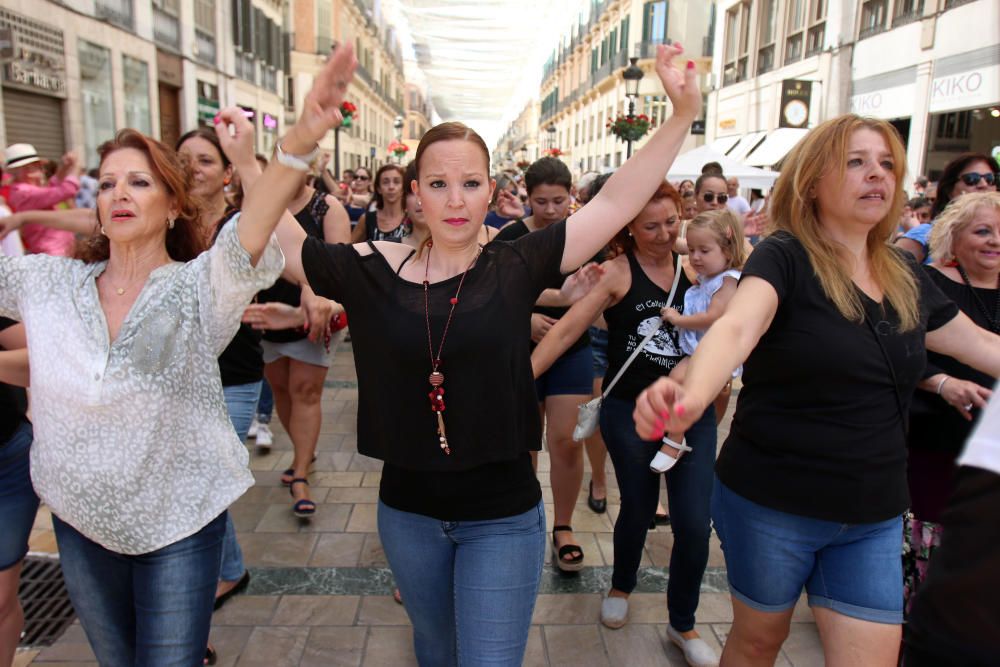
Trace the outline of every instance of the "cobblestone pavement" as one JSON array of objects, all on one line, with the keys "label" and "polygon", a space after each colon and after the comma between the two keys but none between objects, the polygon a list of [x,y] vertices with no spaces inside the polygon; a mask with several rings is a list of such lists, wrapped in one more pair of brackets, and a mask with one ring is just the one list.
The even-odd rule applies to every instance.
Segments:
[{"label": "cobblestone pavement", "polygon": [[[412,633],[405,611],[391,599],[393,584],[376,531],[376,505],[381,463],[356,452],[357,388],[350,343],[339,346],[323,397],[324,417],[311,483],[318,514],[309,522],[294,518],[287,489],[280,484],[280,471],[292,465],[291,443],[274,419],[275,444],[268,455],[251,454],[251,466],[258,482],[231,508],[252,579],[249,589],[214,615],[211,637],[223,666],[254,667],[360,665],[368,667],[416,665],[412,647]],[[586,476],[573,521],[588,567],[577,577],[560,576],[547,561],[524,662],[525,666],[684,666],[683,656],[666,638],[665,573],[672,541],[670,530],[662,527],[648,534],[639,587],[630,600],[630,623],[619,631],[606,628],[597,622],[602,594],[609,586],[612,557],[612,526],[618,510],[617,490],[609,462],[609,501],[606,515],[593,514],[586,505]],[[696,628],[719,651],[733,619],[725,582],[724,562],[717,538],[713,534],[708,571],[705,578]],[[53,647],[19,652],[14,666],[97,666],[81,627],[74,623]],[[800,602],[777,665],[812,666],[824,664],[812,613]],[[50,517],[44,507],[39,514],[31,542],[32,551],[56,552]],[[553,520],[546,453],[538,458],[549,526]],[[732,409],[720,429],[720,444],[725,436]]]}]

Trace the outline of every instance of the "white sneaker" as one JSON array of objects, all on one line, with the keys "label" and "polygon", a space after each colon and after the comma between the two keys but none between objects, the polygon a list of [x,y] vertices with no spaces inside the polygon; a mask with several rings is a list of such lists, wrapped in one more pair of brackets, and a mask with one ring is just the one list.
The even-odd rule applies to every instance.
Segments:
[{"label": "white sneaker", "polygon": [[622,627],[627,623],[628,613],[628,598],[614,597],[609,595],[602,601],[600,619],[602,624],[613,629],[618,629]]},{"label": "white sneaker", "polygon": [[719,659],[714,650],[701,638],[686,639],[668,623],[666,630],[668,638],[682,650],[686,661],[692,667],[718,667]]},{"label": "white sneaker", "polygon": [[247,439],[252,439],[256,438],[259,426],[259,423],[256,417],[254,417],[248,430],[247,435]]},{"label": "white sneaker", "polygon": [[256,432],[256,444],[258,449],[269,449],[273,443],[273,435],[267,423],[259,423]]}]

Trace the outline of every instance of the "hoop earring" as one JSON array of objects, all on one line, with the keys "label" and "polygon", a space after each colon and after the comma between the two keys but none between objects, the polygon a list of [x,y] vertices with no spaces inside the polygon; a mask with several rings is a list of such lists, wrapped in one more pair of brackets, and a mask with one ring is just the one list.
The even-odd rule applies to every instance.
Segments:
[{"label": "hoop earring", "polygon": [[105,227],[102,225],[99,226],[100,230],[100,234],[106,237]]}]

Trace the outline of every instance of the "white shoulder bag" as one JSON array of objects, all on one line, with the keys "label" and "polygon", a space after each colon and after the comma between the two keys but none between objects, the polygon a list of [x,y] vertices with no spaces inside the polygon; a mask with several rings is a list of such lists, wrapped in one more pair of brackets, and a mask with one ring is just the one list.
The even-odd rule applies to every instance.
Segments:
[{"label": "white shoulder bag", "polygon": [[[579,406],[577,423],[573,432],[573,439],[578,442],[583,440],[594,433],[598,425],[600,408],[603,400],[610,392],[639,354],[656,334],[662,325],[662,321],[661,324],[649,332],[632,353],[601,395]],[[672,306],[682,270],[680,259],[679,255],[675,267],[675,273],[673,283],[667,301],[667,307]]]}]

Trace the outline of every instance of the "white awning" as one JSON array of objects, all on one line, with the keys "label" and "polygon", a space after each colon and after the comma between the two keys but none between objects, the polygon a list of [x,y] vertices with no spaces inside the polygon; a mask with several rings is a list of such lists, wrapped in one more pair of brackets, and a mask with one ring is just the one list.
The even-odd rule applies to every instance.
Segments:
[{"label": "white awning", "polygon": [[725,154],[736,145],[737,142],[741,139],[741,135],[732,135],[724,137],[718,138],[710,144],[711,149],[716,153]]},{"label": "white awning", "polygon": [[766,131],[756,131],[744,135],[738,144],[726,153],[727,157],[740,162],[744,162],[747,155],[755,148],[766,135]]},{"label": "white awning", "polygon": [[747,157],[745,161],[747,165],[762,167],[770,167],[778,162],[808,133],[808,129],[792,128],[779,128],[771,133],[758,148]]},{"label": "white awning", "polygon": [[725,155],[715,151],[707,144],[680,155],[675,159],[668,172],[667,176],[669,180],[676,181],[687,179],[696,180],[701,174],[703,165],[709,162],[718,162],[722,167],[726,177],[736,176],[739,180],[741,187],[752,188],[769,189],[780,174],[776,172],[756,168],[734,161]]}]

